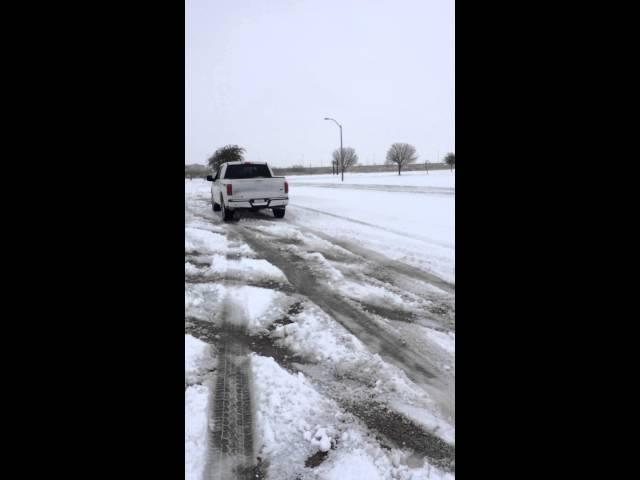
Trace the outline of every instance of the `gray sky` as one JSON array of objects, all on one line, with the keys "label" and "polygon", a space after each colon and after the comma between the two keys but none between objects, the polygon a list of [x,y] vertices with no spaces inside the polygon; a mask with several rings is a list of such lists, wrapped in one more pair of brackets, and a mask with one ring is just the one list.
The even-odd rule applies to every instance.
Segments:
[{"label": "gray sky", "polygon": [[206,163],[207,157],[223,144],[236,144],[246,147],[246,160],[267,161],[277,167],[297,164],[330,166],[331,152],[339,146],[339,129],[334,123],[322,120],[326,115],[342,123],[344,145],[355,148],[361,163],[382,163],[391,143],[408,142],[416,147],[420,161],[437,161],[454,148],[454,1],[447,0],[186,0],[185,131],[185,163]]}]

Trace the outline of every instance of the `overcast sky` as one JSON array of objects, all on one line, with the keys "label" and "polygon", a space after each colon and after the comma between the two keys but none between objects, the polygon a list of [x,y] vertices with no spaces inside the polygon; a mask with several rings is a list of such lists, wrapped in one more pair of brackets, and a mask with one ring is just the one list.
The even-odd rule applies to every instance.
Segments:
[{"label": "overcast sky", "polygon": [[322,119],[328,115],[343,124],[343,145],[355,148],[362,164],[383,163],[388,147],[395,142],[408,142],[416,147],[420,161],[436,161],[454,149],[454,1],[447,0],[186,0],[185,131],[185,163],[206,163],[207,157],[223,144],[236,144],[246,147],[246,160],[267,161],[277,167],[296,164],[330,166],[331,151],[339,146],[339,129],[334,123]]}]

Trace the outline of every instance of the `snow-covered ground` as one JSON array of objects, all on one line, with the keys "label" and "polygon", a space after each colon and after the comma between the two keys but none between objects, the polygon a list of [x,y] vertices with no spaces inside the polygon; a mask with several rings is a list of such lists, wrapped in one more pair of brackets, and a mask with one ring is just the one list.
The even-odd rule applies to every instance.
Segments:
[{"label": "snow-covered ground", "polygon": [[303,183],[330,183],[350,185],[383,185],[433,187],[455,189],[455,173],[448,170],[434,170],[427,173],[424,171],[408,171],[402,172],[400,176],[395,172],[353,173],[346,172],[343,183],[340,176],[332,175],[297,175],[289,176],[290,183],[294,184]]},{"label": "snow-covered ground", "polygon": [[[242,214],[236,222],[224,223],[210,208],[208,182],[185,180],[185,370],[185,479],[201,479],[226,451],[210,437],[215,425],[212,413],[223,397],[220,380],[225,374],[221,365],[240,366],[240,355],[245,356],[252,401],[253,459],[260,457],[262,473],[269,479],[453,479],[455,404],[454,175],[447,171],[394,174],[347,174],[344,185],[329,176],[290,177],[290,205],[283,220],[275,220],[270,211]],[[233,357],[226,350],[233,344]]]},{"label": "snow-covered ground", "polygon": [[208,386],[202,384],[206,375],[216,367],[216,356],[212,346],[189,335],[185,335],[185,382],[187,386],[185,390],[185,478],[202,478],[206,462],[208,445],[208,416],[210,391]]},{"label": "snow-covered ground", "polygon": [[288,177],[290,185],[290,207],[286,215],[295,222],[317,230],[329,232],[340,240],[356,242],[386,256],[432,272],[451,282],[455,282],[455,174],[444,169],[426,174],[422,172],[406,172],[400,176],[392,173],[346,174],[343,184],[339,176],[325,175],[296,176]]},{"label": "snow-covered ground", "polygon": [[[273,359],[252,355],[252,366],[256,380],[257,431],[261,448],[259,454],[270,459],[267,472],[268,478],[279,479],[312,478],[321,480],[434,479],[452,479],[453,475],[446,473],[426,463],[417,467],[411,467],[410,452],[396,448],[386,450],[358,419],[341,408],[339,404],[318,392],[311,381],[301,373],[293,374],[280,367]],[[323,463],[313,472],[301,468],[306,459],[319,452],[329,453],[331,460]]]}]

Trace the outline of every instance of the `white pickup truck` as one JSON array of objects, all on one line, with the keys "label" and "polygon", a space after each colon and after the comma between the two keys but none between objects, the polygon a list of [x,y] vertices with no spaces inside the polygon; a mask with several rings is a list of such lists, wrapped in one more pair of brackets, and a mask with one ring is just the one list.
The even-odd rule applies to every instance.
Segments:
[{"label": "white pickup truck", "polygon": [[215,176],[207,175],[207,180],[213,182],[211,188],[211,198],[213,211],[221,211],[223,219],[227,221],[232,220],[236,209],[249,209],[254,210],[270,208],[276,218],[283,218],[285,214],[285,209],[288,203],[288,183],[284,177],[275,177],[266,162],[227,162],[220,166]]}]

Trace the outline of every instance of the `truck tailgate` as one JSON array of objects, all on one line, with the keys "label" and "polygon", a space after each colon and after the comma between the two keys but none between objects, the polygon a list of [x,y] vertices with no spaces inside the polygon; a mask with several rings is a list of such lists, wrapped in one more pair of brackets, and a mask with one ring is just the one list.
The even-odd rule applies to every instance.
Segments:
[{"label": "truck tailgate", "polygon": [[281,197],[285,195],[284,178],[252,178],[250,179],[225,179],[224,184],[231,183],[233,190],[232,198],[237,199],[255,199]]}]

